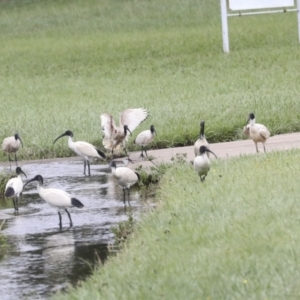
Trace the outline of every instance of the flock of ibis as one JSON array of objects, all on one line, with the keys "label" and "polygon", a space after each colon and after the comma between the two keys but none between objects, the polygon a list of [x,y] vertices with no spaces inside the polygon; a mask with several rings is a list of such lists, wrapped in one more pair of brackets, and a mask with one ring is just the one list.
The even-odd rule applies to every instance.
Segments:
[{"label": "flock of ibis", "polygon": [[[103,145],[105,149],[111,153],[112,159],[109,165],[113,176],[123,191],[123,199],[125,207],[126,205],[126,190],[127,192],[127,201],[130,206],[130,188],[139,181],[140,177],[138,173],[125,166],[118,167],[114,160],[114,155],[123,149],[127,156],[126,143],[128,140],[128,132],[131,136],[135,128],[149,116],[148,110],[141,108],[135,109],[128,109],[120,113],[119,126],[115,124],[112,115],[105,113],[100,115],[101,125],[101,129],[103,133]],[[18,203],[19,199],[22,195],[23,188],[28,184],[34,181],[37,181],[37,190],[41,198],[51,206],[57,209],[59,217],[59,225],[62,229],[62,222],[61,211],[64,210],[67,214],[72,228],[73,224],[68,208],[73,207],[81,208],[85,206],[77,199],[73,197],[68,193],[59,189],[43,187],[44,181],[42,175],[37,175],[23,184],[22,178],[22,174],[27,178],[26,174],[21,168],[17,166],[16,171],[17,177],[10,179],[6,185],[4,195],[13,199],[15,214],[18,214]],[[68,135],[68,147],[78,155],[82,157],[84,162],[84,175],[91,176],[90,165],[90,160],[97,159],[107,160],[105,153],[101,151],[91,144],[83,141],[73,141],[73,132],[68,130],[55,139],[53,144],[59,139]],[[203,183],[210,169],[210,164],[209,153],[217,157],[214,152],[209,149],[209,144],[206,139],[204,134],[205,126],[205,121],[200,121],[200,135],[194,145],[195,158],[193,162],[194,168]],[[270,135],[270,133],[264,125],[255,123],[255,114],[250,113],[247,121],[247,125],[243,128],[243,132],[254,141],[257,153],[258,151],[257,143],[262,143],[265,151],[265,144]],[[145,130],[138,134],[134,142],[141,147],[141,151],[140,158],[144,159],[147,153],[145,148],[153,141],[156,134],[154,125],[151,125],[149,130]],[[15,153],[15,163],[17,164],[17,151],[23,143],[18,133],[15,135],[4,139],[2,145],[2,150],[7,153],[11,168],[11,161],[10,154]],[[88,169],[86,175],[86,166]]]}]

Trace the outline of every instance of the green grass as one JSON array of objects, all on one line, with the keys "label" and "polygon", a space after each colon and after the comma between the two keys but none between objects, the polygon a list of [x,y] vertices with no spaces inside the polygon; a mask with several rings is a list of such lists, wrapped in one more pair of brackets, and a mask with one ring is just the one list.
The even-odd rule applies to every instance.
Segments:
[{"label": "green grass", "polygon": [[174,163],[164,176],[156,197],[159,204],[157,209],[144,216],[127,244],[117,256],[112,258],[78,289],[72,289],[68,295],[59,294],[53,299],[299,299],[299,269],[300,241],[299,222],[300,206],[299,199],[300,187],[298,182],[300,150],[248,156],[225,160],[214,161],[210,172],[205,182],[201,183],[191,165],[183,163]]},{"label": "green grass", "polygon": [[[74,132],[76,140],[85,140],[101,148],[100,114],[107,111],[117,117],[119,112],[130,107],[147,107],[152,115],[135,132],[129,143],[129,150],[137,149],[132,142],[139,131],[155,125],[158,135],[152,147],[167,147],[192,144],[198,135],[200,119],[206,119],[206,136],[210,142],[225,141],[242,138],[241,129],[245,124],[249,112],[254,111],[258,121],[268,126],[272,134],[296,131],[300,129],[298,104],[299,100],[299,79],[300,55],[298,42],[296,17],[294,13],[235,18],[229,20],[231,54],[223,55],[222,48],[219,1],[189,0],[141,0],[137,1],[97,0],[81,1],[77,0],[29,1],[0,1],[0,37],[1,41],[0,58],[0,139],[18,132],[24,142],[24,148],[18,152],[21,159],[57,157],[73,155],[67,146],[66,140],[52,144],[56,137],[68,129]],[[0,160],[7,160],[1,152]]]}]

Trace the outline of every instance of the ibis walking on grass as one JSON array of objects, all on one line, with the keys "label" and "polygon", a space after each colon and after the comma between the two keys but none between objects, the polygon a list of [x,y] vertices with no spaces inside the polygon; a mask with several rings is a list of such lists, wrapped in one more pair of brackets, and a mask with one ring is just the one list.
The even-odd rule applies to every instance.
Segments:
[{"label": "ibis walking on grass", "polygon": [[51,206],[57,209],[57,210],[59,217],[59,225],[61,229],[62,227],[62,219],[60,211],[65,210],[69,218],[70,224],[70,228],[71,226],[72,228],[73,224],[70,213],[67,209],[68,208],[72,207],[83,208],[84,206],[78,199],[74,198],[68,193],[60,189],[52,188],[43,188],[43,184],[44,182],[43,177],[40,175],[36,175],[35,177],[29,180],[25,183],[24,187],[31,182],[36,181],[37,181],[37,189],[39,194],[41,198],[45,201]]},{"label": "ibis walking on grass", "polygon": [[142,108],[138,108],[134,109],[127,109],[120,113],[119,120],[119,126],[116,126],[115,122],[111,114],[105,113],[101,114],[100,118],[101,120],[101,129],[104,135],[103,142],[105,149],[110,150],[112,154],[112,159],[115,152],[120,152],[122,146],[127,156],[126,145],[127,140],[128,142],[128,131],[131,135],[134,129],[142,122],[148,117],[149,113],[146,109]]},{"label": "ibis walking on grass", "polygon": [[[209,147],[209,144],[206,139],[205,136],[204,132],[205,128],[205,121],[201,121],[200,124],[200,132],[199,137],[195,143],[194,145],[194,149],[195,157],[199,156],[200,154],[200,146],[205,145],[203,146]],[[207,153],[207,154],[209,158],[209,153]]]},{"label": "ibis walking on grass", "polygon": [[113,176],[116,180],[119,186],[122,188],[123,192],[123,199],[125,207],[126,205],[126,189],[127,191],[127,195],[128,195],[127,199],[129,206],[130,204],[130,187],[137,183],[140,179],[140,175],[129,168],[127,167],[117,167],[115,162],[111,160],[110,166],[112,173]]},{"label": "ibis walking on grass", "polygon": [[7,183],[5,189],[4,195],[8,198],[13,198],[14,207],[16,214],[18,211],[18,202],[19,198],[22,193],[23,187],[23,182],[21,176],[23,173],[27,179],[27,177],[26,175],[20,167],[17,167],[16,170],[17,177],[13,178],[10,179]]},{"label": "ibis walking on grass", "polygon": [[268,129],[264,125],[256,123],[255,121],[255,117],[254,113],[250,113],[248,118],[247,123],[249,122],[243,129],[244,134],[248,136],[252,139],[255,144],[257,153],[259,152],[258,148],[257,143],[261,142],[263,144],[264,152],[266,152],[265,146],[266,140],[270,137],[270,133]]},{"label": "ibis walking on grass", "polygon": [[144,157],[143,152],[145,152],[146,157],[148,156],[146,151],[147,150],[143,148],[148,145],[153,141],[156,134],[156,132],[154,126],[155,125],[151,125],[149,130],[142,131],[136,138],[134,142],[138,145],[142,147],[142,151],[140,156],[143,160]]},{"label": "ibis walking on grass", "polygon": [[200,155],[194,158],[194,169],[199,176],[202,183],[209,172],[211,163],[207,155],[207,151],[208,152],[212,153],[217,159],[217,157],[213,151],[209,150],[205,145],[201,145],[203,146],[200,146],[199,151]]},{"label": "ibis walking on grass", "polygon": [[68,145],[70,149],[74,151],[77,155],[81,156],[84,160],[84,175],[86,175],[86,164],[88,167],[88,174],[90,177],[90,160],[93,159],[105,159],[105,154],[101,151],[91,144],[83,141],[79,141],[75,142],[73,140],[73,135],[72,131],[68,130],[67,131],[54,140],[53,144],[59,139],[65,136],[68,136]]},{"label": "ibis walking on grass", "polygon": [[10,170],[11,168],[11,161],[10,154],[13,153],[15,154],[15,162],[17,167],[17,155],[16,153],[19,149],[22,144],[22,148],[23,147],[23,143],[18,133],[17,132],[14,136],[8,137],[3,140],[2,146],[2,150],[6,153],[8,154],[8,158],[10,163]]}]

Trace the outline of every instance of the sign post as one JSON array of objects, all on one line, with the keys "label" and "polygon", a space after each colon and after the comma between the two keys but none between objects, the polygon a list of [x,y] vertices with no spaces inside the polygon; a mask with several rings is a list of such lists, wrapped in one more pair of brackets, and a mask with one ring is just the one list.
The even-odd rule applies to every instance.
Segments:
[{"label": "sign post", "polygon": [[[288,12],[297,11],[298,29],[298,39],[300,44],[300,0],[220,0],[221,10],[222,31],[223,45],[223,49],[224,53],[229,53],[229,44],[228,21],[228,17],[259,14],[275,13],[284,12]],[[228,10],[233,11],[238,11],[235,13],[228,13]],[[295,7],[295,3],[297,1],[296,8],[285,8],[288,7]],[[258,10],[256,11],[248,11],[250,10]]]}]

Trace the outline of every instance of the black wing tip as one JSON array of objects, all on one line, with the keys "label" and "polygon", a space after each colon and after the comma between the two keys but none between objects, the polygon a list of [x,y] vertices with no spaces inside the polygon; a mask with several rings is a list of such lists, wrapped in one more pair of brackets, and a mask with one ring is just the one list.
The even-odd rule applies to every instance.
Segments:
[{"label": "black wing tip", "polygon": [[106,159],[106,157],[105,153],[97,149],[96,148],[97,153],[104,159]]},{"label": "black wing tip", "polygon": [[134,173],[137,175],[138,179],[139,182],[140,180],[140,174],[136,172]]},{"label": "black wing tip", "polygon": [[5,192],[5,197],[10,197],[14,195],[15,193],[14,189],[12,187],[8,187]]},{"label": "black wing tip", "polygon": [[71,204],[76,207],[79,208],[83,208],[84,206],[79,200],[75,198],[71,198]]}]

